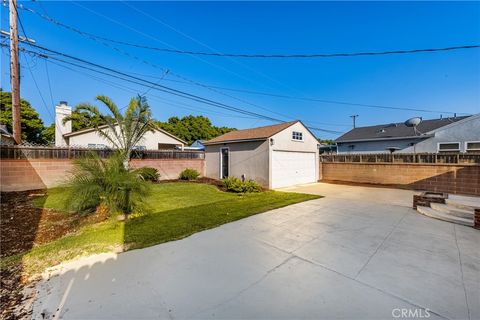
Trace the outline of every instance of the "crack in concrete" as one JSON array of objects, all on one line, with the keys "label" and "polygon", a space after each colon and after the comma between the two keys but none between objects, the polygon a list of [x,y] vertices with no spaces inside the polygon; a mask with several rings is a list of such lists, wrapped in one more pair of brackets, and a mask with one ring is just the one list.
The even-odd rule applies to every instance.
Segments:
[{"label": "crack in concrete", "polygon": [[376,255],[379,250],[392,234],[407,215],[409,213],[407,213],[403,215],[393,227],[392,229],[379,245],[377,247],[373,254],[372,254],[366,262],[362,267],[357,273],[354,279],[357,279],[360,274],[370,262],[372,258]]},{"label": "crack in concrete", "polygon": [[[284,265],[294,257],[294,255],[290,255],[284,260],[279,264],[268,270],[258,279],[246,287],[242,289],[229,298],[215,305],[195,313],[197,315],[207,312],[211,310],[214,310],[228,303],[229,302],[234,300],[240,296],[245,292],[249,290],[257,285],[267,278],[270,274],[276,271],[276,270]],[[193,314],[190,316],[186,318],[192,318]]]},{"label": "crack in concrete", "polygon": [[456,226],[457,225],[453,224],[453,227],[455,239],[455,243],[458,251],[458,255],[460,266],[461,276],[463,288],[464,289],[465,299],[467,309],[468,319],[471,320],[470,307],[469,307],[467,290],[465,285],[463,269],[463,265],[461,255],[460,249],[458,243],[456,230]]},{"label": "crack in concrete", "polygon": [[346,278],[366,287],[373,289],[391,297],[395,298],[413,306],[424,310],[428,309],[430,313],[434,314],[439,317],[448,320],[452,320],[445,316],[426,307],[419,305],[400,296],[398,296],[392,293],[388,292],[376,287],[364,282],[358,280],[328,267],[305,258],[293,254],[294,257],[311,264],[337,274],[342,277]]}]

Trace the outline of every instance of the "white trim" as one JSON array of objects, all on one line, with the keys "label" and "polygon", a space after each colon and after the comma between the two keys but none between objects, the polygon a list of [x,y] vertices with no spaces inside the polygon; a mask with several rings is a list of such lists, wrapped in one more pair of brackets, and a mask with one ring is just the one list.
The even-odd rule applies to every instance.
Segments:
[{"label": "white trim", "polygon": [[214,142],[208,142],[204,143],[205,146],[212,145],[228,144],[235,143],[249,142],[256,141],[264,141],[268,139],[269,138],[256,138],[254,139],[233,140],[229,140]]},{"label": "white trim", "polygon": [[230,162],[231,164],[230,157],[230,148],[228,147],[221,147],[219,150],[220,159],[219,160],[219,178],[222,179],[225,177],[222,177],[223,171],[222,173],[223,165],[223,156],[222,151],[223,149],[227,149],[228,151],[228,176],[230,176]]},{"label": "white trim", "polygon": [[[460,151],[461,146],[461,142],[451,141],[453,142],[438,142],[437,145],[437,152],[443,152],[456,151]],[[454,144],[454,143],[458,144],[458,149],[442,149],[441,151],[440,146],[442,144]]]},{"label": "white trim", "polygon": [[[292,130],[291,133],[291,140],[297,142],[304,142],[303,132],[294,130]],[[296,133],[298,137],[298,133],[299,135],[300,133],[301,139],[295,139],[294,136]]]},{"label": "white trim", "polygon": [[465,147],[464,151],[466,152],[471,151],[480,151],[480,148],[476,148],[470,149],[467,148],[469,142],[470,143],[480,143],[480,141],[465,141],[464,144],[464,149]]}]

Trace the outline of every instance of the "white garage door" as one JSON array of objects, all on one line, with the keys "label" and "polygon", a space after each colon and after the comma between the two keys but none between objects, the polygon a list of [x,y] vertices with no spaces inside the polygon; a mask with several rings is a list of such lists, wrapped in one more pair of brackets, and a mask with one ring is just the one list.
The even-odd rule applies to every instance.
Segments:
[{"label": "white garage door", "polygon": [[272,188],[278,188],[301,184],[316,182],[316,174],[315,153],[292,152],[278,151],[272,151]]}]

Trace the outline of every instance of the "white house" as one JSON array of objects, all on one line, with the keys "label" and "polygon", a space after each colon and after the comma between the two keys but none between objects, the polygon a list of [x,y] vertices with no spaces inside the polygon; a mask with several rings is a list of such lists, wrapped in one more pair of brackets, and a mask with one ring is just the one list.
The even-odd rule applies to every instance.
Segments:
[{"label": "white house", "polygon": [[299,121],[294,121],[274,125],[230,132],[205,142],[206,176],[216,179],[232,176],[245,179],[253,179],[266,188],[280,188],[300,184],[316,182],[319,178],[319,161],[318,142],[315,136]]},{"label": "white house", "polygon": [[[63,119],[71,114],[72,110],[65,101],[61,101],[59,106],[56,106],[55,129],[55,146],[74,146],[96,148],[107,148],[112,147],[111,143],[99,134],[95,128],[91,128],[72,132],[71,120],[63,124]],[[147,132],[138,146],[139,149],[156,150],[164,150],[183,149],[186,142],[167,132],[161,129],[157,129],[152,132]],[[107,125],[99,126],[99,130],[111,130]]]}]

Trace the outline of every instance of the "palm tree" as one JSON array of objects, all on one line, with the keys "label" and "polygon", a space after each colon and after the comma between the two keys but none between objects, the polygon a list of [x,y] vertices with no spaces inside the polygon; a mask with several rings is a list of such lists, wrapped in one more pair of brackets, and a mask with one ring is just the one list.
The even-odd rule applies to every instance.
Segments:
[{"label": "palm tree", "polygon": [[[122,114],[116,104],[108,97],[99,94],[95,99],[101,102],[107,107],[111,114],[107,115],[102,114],[96,106],[88,103],[79,104],[76,109],[78,112],[85,112],[93,118],[100,119],[105,123],[107,127],[95,125],[95,127],[98,133],[104,138],[111,143],[112,146],[120,152],[120,156],[125,169],[128,169],[128,165],[132,150],[142,140],[144,135],[149,131],[152,131],[158,127],[152,117],[150,108],[145,97],[139,96],[132,98],[126,108],[124,114]],[[66,117],[63,122],[75,120],[75,117]]]},{"label": "palm tree", "polygon": [[144,168],[126,170],[123,164],[123,157],[119,152],[107,159],[101,159],[96,153],[92,152],[85,158],[79,159],[74,162],[75,168],[72,176],[66,186],[68,191],[68,197],[66,203],[69,210],[77,212],[89,213],[93,212],[101,205],[105,206],[113,214],[118,213],[123,214],[126,219],[133,211],[141,211],[146,208],[145,199],[150,190],[151,183],[144,180],[143,173]]}]

